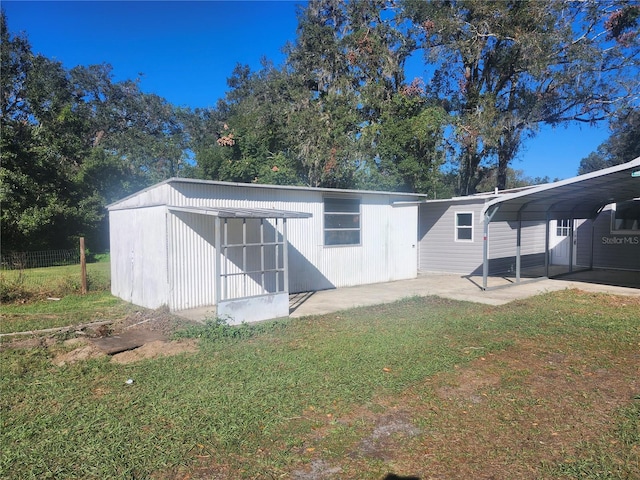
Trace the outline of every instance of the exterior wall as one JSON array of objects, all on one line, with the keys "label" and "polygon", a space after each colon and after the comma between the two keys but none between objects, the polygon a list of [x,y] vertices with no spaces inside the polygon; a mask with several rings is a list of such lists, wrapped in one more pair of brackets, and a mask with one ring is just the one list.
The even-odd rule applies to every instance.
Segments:
[{"label": "exterior wall", "polygon": [[[483,221],[481,210],[484,204],[484,200],[470,199],[461,201],[441,202],[428,202],[420,206],[419,217],[419,254],[418,271],[423,272],[469,274],[482,268],[483,250]],[[455,213],[473,213],[473,241],[455,241]]]},{"label": "exterior wall", "polygon": [[[468,200],[453,200],[449,202],[431,202],[421,205],[419,233],[420,244],[418,268],[420,272],[456,273],[467,275],[482,275],[484,223],[482,212],[485,200],[472,198]],[[488,254],[490,274],[505,273],[515,271],[515,258],[517,245],[517,222],[492,222],[489,226],[489,237]],[[545,222],[522,222],[521,241],[521,267],[525,268],[538,265],[544,265],[545,237]],[[473,241],[456,241],[456,230],[455,223],[456,213],[473,213]]]},{"label": "exterior wall", "polygon": [[112,294],[132,303],[148,308],[157,308],[168,304],[167,249],[167,212],[165,206],[125,210],[111,211],[109,215],[110,223],[111,269],[111,288]]},{"label": "exterior wall", "polygon": [[[215,220],[213,216],[167,210],[167,206],[188,207],[217,207],[275,209],[311,213],[312,218],[287,220],[287,230],[289,269],[289,292],[294,293],[416,277],[415,263],[417,205],[392,206],[394,201],[407,201],[418,197],[360,192],[330,192],[319,190],[215,184],[192,182],[171,181],[151,187],[110,206],[112,267],[113,272],[112,293],[128,301],[151,309],[167,304],[173,311],[215,305],[216,279]],[[324,246],[324,196],[360,199],[360,245]],[[262,294],[258,278],[237,277],[237,284],[230,280],[230,291],[223,297],[229,299]],[[221,271],[232,272],[241,270],[242,262],[237,251],[222,260]],[[241,220],[229,219],[229,243],[242,243]],[[282,236],[281,220],[277,232],[273,220],[267,220],[265,230],[266,239]],[[247,249],[247,270],[253,270],[257,256]],[[251,227],[248,242],[258,241],[258,229]],[[265,257],[268,266],[275,266],[273,249]],[[399,268],[397,263],[412,257],[410,268]],[[278,250],[279,259],[283,254],[281,246]],[[273,291],[274,276],[269,287]],[[279,282],[285,279],[280,275]]]},{"label": "exterior wall", "polygon": [[640,271],[640,234],[616,233],[611,233],[611,210],[607,208],[601,212],[594,221],[588,220],[580,223],[577,228],[577,266],[590,266],[591,249],[593,248],[593,268],[602,268]]},{"label": "exterior wall", "polygon": [[168,217],[169,232],[168,253],[168,271],[170,287],[168,303],[171,310],[180,310],[211,305],[215,305],[215,264],[216,258],[214,240],[214,217],[183,212],[169,212]]},{"label": "exterior wall", "polygon": [[[494,274],[515,272],[516,268],[517,232],[518,222],[492,222],[489,226],[489,273]],[[545,239],[546,231],[545,222],[532,222],[522,222],[521,231],[521,245],[520,252],[522,269],[538,266],[543,266],[545,262]],[[482,274],[482,269],[478,272]]]},{"label": "exterior wall", "polygon": [[311,213],[312,218],[287,220],[287,237],[289,244],[289,288],[291,293],[388,281],[392,279],[390,266],[392,235],[406,236],[406,231],[389,229],[393,212],[392,201],[404,199],[383,194],[361,193],[348,194],[339,192],[330,195],[340,197],[355,197],[361,199],[361,245],[325,247],[323,225],[323,198],[331,192],[308,190],[244,187],[240,185],[211,185],[196,183],[174,183],[168,199],[169,204],[177,206],[196,206],[250,208],[270,208]]}]

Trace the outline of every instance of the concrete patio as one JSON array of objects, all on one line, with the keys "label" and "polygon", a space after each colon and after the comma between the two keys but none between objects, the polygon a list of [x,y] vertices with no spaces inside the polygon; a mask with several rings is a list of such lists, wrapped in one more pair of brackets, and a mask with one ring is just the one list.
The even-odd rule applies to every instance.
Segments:
[{"label": "concrete patio", "polygon": [[[523,278],[522,283],[516,285],[514,278],[504,277],[491,277],[490,290],[484,291],[479,287],[482,283],[482,277],[465,277],[457,275],[425,274],[413,279],[294,294],[290,295],[290,316],[294,318],[312,315],[319,315],[356,307],[387,303],[414,296],[429,296],[434,295],[451,299],[493,305],[501,305],[516,300],[548,292],[574,288],[586,291],[623,295],[640,296],[640,273],[608,270],[594,270],[570,274],[554,279],[535,279]],[[215,307],[206,307],[177,312],[177,315],[193,320],[201,321],[215,316]]]}]

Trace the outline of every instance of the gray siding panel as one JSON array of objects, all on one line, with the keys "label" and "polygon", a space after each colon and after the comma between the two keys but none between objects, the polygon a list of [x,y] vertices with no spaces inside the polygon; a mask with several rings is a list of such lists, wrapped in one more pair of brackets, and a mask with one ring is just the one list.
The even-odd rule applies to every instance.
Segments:
[{"label": "gray siding panel", "polygon": [[[467,201],[437,202],[422,204],[419,211],[420,218],[419,229],[419,271],[424,272],[455,273],[469,274],[482,265],[482,255],[483,224],[481,213],[484,201],[471,199]],[[455,212],[473,212],[473,241],[455,241]]]},{"label": "gray siding panel", "polygon": [[[483,245],[484,223],[482,212],[485,200],[481,199],[458,200],[447,202],[434,202],[421,205],[419,216],[420,220],[419,233],[420,242],[419,259],[419,272],[429,272],[471,274],[481,274],[483,265]],[[515,261],[517,242],[517,222],[494,222],[489,225],[488,255],[490,274],[503,273],[515,270]],[[523,268],[544,264],[545,236],[545,222],[523,222],[521,238],[521,260]],[[473,242],[455,241],[455,219],[457,213],[469,212],[473,213]]]},{"label": "gray siding panel", "polygon": [[[583,266],[589,266],[592,247],[593,249],[593,268],[608,268],[613,269],[636,270],[640,271],[640,234],[619,233],[611,234],[611,210],[606,208],[594,221],[588,220],[580,224],[577,229],[577,264]],[[593,247],[592,244],[592,226],[593,228]]]}]

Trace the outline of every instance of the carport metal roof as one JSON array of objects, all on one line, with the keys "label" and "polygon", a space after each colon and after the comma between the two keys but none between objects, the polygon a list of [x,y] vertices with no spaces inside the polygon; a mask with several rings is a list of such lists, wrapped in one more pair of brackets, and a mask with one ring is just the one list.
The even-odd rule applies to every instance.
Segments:
[{"label": "carport metal roof", "polygon": [[[549,220],[570,219],[573,225],[573,219],[594,219],[606,205],[640,198],[640,156],[630,162],[558,182],[547,184],[500,196],[486,203],[482,211],[484,219],[483,258],[483,289],[487,290],[489,223],[495,221],[507,221],[518,222],[516,252],[516,283],[520,283],[521,265],[521,221],[546,221],[545,264],[546,276],[549,277]],[[573,258],[573,229],[571,227],[570,258]],[[569,270],[573,272],[573,265],[570,260]]]},{"label": "carport metal roof", "polygon": [[618,203],[640,197],[640,157],[630,162],[565,180],[538,186],[526,190],[504,195],[487,202],[483,209],[483,214],[490,216],[490,221],[542,220],[576,218],[593,219],[607,204]]}]

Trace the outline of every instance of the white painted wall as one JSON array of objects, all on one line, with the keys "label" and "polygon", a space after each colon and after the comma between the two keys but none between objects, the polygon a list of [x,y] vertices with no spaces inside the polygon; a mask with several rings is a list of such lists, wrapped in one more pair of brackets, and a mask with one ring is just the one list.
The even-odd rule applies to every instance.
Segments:
[{"label": "white painted wall", "polygon": [[[152,308],[166,303],[173,311],[215,304],[215,217],[190,213],[168,212],[165,206],[260,208],[284,210],[312,213],[312,218],[287,220],[289,267],[289,289],[291,293],[380,282],[415,277],[417,273],[415,248],[408,245],[417,245],[417,205],[393,207],[395,201],[418,200],[418,196],[372,192],[347,192],[300,188],[285,188],[211,182],[173,180],[159,184],[110,206],[112,263],[115,295],[137,304]],[[357,197],[361,200],[361,244],[350,246],[324,246],[323,215],[323,199],[325,195]],[[135,252],[134,272],[128,272],[128,250],[133,248]],[[230,271],[237,267],[237,262],[227,262]],[[140,208],[146,205],[162,205],[149,208]],[[249,295],[252,290],[257,285],[249,285]],[[230,231],[237,233],[237,227],[232,227]]]},{"label": "white painted wall", "polygon": [[166,228],[167,216],[166,207],[137,208],[110,212],[111,293],[131,303],[149,308],[156,308],[169,304],[169,286],[167,256],[167,232]]}]

